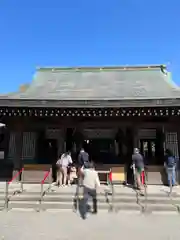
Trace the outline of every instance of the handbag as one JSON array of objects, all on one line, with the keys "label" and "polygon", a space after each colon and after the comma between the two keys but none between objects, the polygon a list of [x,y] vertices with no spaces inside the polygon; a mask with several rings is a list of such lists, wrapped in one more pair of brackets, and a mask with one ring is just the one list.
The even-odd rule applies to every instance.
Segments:
[{"label": "handbag", "polygon": [[62,167],[61,160],[62,159],[58,159],[58,161],[56,163],[57,168],[61,168]]}]

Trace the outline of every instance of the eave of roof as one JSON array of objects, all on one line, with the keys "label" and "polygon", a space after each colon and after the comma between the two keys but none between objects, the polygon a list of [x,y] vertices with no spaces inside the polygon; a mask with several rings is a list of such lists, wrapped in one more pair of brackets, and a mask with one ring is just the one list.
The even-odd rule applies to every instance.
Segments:
[{"label": "eave of roof", "polygon": [[64,67],[49,66],[45,67],[36,67],[37,71],[64,71],[62,70],[69,71],[84,71],[88,70],[86,71],[98,70],[96,71],[103,70],[145,70],[154,69],[158,69],[162,68],[162,67],[166,69],[166,65],[159,65],[156,64],[152,65],[134,65],[128,66],[130,65],[118,66],[82,66]]},{"label": "eave of roof", "polygon": [[144,107],[179,107],[180,105],[180,98],[169,99],[167,98],[165,99],[153,99],[123,100],[66,100],[62,101],[58,100],[46,100],[22,99],[0,99],[0,107],[12,107],[17,108],[15,107],[36,108],[112,108],[139,107],[143,108]]}]

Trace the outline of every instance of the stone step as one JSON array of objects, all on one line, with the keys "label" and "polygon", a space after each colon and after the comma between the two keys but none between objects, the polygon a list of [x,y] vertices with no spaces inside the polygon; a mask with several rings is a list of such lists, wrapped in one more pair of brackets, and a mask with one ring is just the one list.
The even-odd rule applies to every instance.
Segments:
[{"label": "stone step", "polygon": [[[180,204],[180,199],[174,199],[166,198],[168,199],[160,198],[148,198],[147,201],[148,204]],[[46,202],[69,202],[76,197],[72,196],[73,197],[63,196],[55,197],[49,196],[44,196],[43,201]],[[116,196],[115,198],[114,196],[114,203],[135,203],[137,202],[137,198],[135,197],[129,197],[125,196],[125,197],[120,196]],[[104,196],[98,196],[97,198],[99,203],[103,203],[107,202],[107,198]],[[139,198],[139,202],[144,203],[146,202],[145,198],[141,197]],[[112,198],[110,195],[108,198],[109,203],[110,202],[112,202]]]},{"label": "stone step", "polygon": [[[5,194],[1,194],[0,197],[0,201],[3,200],[5,200]],[[9,193],[8,197],[11,198],[15,195],[12,194],[10,195]]]},{"label": "stone step", "polygon": [[3,209],[5,205],[5,201],[0,199],[0,210],[2,210]]},{"label": "stone step", "polygon": [[[45,202],[40,205],[39,206],[39,202],[34,201],[30,201],[22,202],[11,201],[8,206],[8,209],[33,209],[37,211],[42,210],[50,210],[54,209],[61,210],[73,210],[73,203],[68,203],[62,202],[64,203]],[[147,206],[147,207],[146,211],[150,213],[157,212],[178,212],[178,210],[176,206],[164,204],[157,204],[159,205],[155,205]],[[134,204],[122,203],[117,203],[119,204],[115,204],[114,207],[115,211],[137,211],[141,212],[143,209],[143,205],[141,206],[135,203]],[[110,206],[108,204],[102,203],[100,204],[98,204],[98,209],[101,210],[111,210]]]},{"label": "stone step", "polygon": [[[42,190],[44,191],[43,192],[47,193],[45,194],[57,195],[64,194],[73,196],[76,192],[76,189],[72,190],[73,189],[63,189],[53,190],[46,188]],[[125,191],[121,190],[123,191],[116,191],[113,193],[117,196],[134,196],[136,195],[136,191],[128,192],[129,191]],[[41,192],[40,187],[39,189],[31,190],[33,189],[27,190],[23,190],[23,194],[24,193],[27,195],[35,195],[39,194],[39,196]],[[147,192],[148,195],[154,197],[167,197],[169,193],[167,192],[155,193]],[[22,192],[21,191],[21,189],[13,189],[15,190],[11,190],[8,192],[10,196],[11,195],[14,193]],[[180,198],[180,195],[176,193],[172,193],[171,196],[175,198]],[[101,194],[98,193],[97,194],[97,195],[101,195],[103,193],[107,192],[107,193],[111,194],[113,192],[109,191],[105,191],[103,190]],[[0,191],[0,195],[6,194],[5,193],[5,191]],[[80,189],[79,192],[82,193],[82,189]]]},{"label": "stone step", "polygon": [[[73,196],[76,192],[76,189],[72,190],[73,189],[64,189],[52,190],[47,188],[43,190],[46,194],[57,195],[64,194]],[[136,195],[136,191],[128,192],[129,191],[125,191],[121,190],[123,191],[115,191],[114,194],[117,196],[134,196]],[[147,192],[148,195],[154,197],[168,197],[169,193],[170,192],[165,192],[157,193]],[[23,193],[25,193],[27,195],[36,195],[41,193],[40,187],[39,189],[33,190],[24,190]],[[171,196],[174,198],[180,198],[180,195],[176,193],[172,193]],[[100,194],[98,193],[97,195],[101,195],[103,193],[108,192],[109,194],[113,193],[111,191],[102,191],[102,193]],[[17,192],[21,190],[19,189],[20,190],[10,191],[9,194],[12,194],[13,192]],[[2,192],[0,192],[0,195],[5,193],[4,191]],[[80,189],[79,191],[81,194],[82,190],[82,189]]]},{"label": "stone step", "polygon": [[[43,202],[55,202],[53,203],[59,202],[63,203],[64,202],[68,202],[66,203],[72,202],[75,197],[75,194],[70,195],[65,193],[61,194],[60,193],[55,195],[51,193],[46,193],[43,198]],[[167,204],[167,205],[171,204],[175,204],[180,205],[180,198],[175,197],[175,198],[164,197],[164,196],[159,197],[155,197],[151,195],[147,197],[147,204]],[[33,201],[39,201],[40,199],[40,194],[34,194],[30,195],[30,194],[23,193],[21,194],[17,194],[9,197],[10,201],[18,202]],[[114,198],[114,203],[136,203],[137,201],[136,195],[132,194],[128,195],[115,195]],[[104,203],[108,200],[107,199],[104,195],[99,195],[97,196],[99,203]],[[139,196],[139,202],[143,204],[145,203],[145,197],[141,196]],[[4,200],[5,199],[5,195],[0,195],[0,200]],[[112,201],[112,196],[108,196],[109,203],[110,202]],[[80,197],[82,197],[81,194]]]},{"label": "stone step", "polygon": [[[54,195],[58,196],[62,194],[62,195],[64,194],[72,196],[74,195],[76,191],[72,192],[74,191],[50,191],[48,192],[47,190],[46,194]],[[156,197],[159,198],[165,198],[169,197],[169,194],[167,193],[147,193],[149,197],[150,196],[156,198]],[[126,192],[114,192],[115,196],[127,196],[132,197],[136,196],[136,192],[135,191],[130,193]],[[174,192],[171,196],[174,198],[179,198],[180,200],[180,195],[178,195],[175,193]],[[109,192],[109,195],[111,195],[111,192]],[[97,195],[103,195],[98,193]],[[80,193],[83,191],[79,191]],[[26,193],[29,194],[31,193]]]},{"label": "stone step", "polygon": [[[13,192],[18,192],[19,191],[20,193],[20,188],[19,190],[17,189],[9,191],[8,190],[9,195],[15,193]],[[1,190],[3,191],[0,191],[0,195],[1,195],[5,194],[5,190]]]},{"label": "stone step", "polygon": [[[146,211],[151,213],[152,212],[179,212],[178,207],[179,206],[172,205],[168,204],[170,205],[164,204],[156,204],[154,205],[147,205],[147,207]],[[144,206],[145,205],[141,206],[144,207]]]},{"label": "stone step", "polygon": [[[51,193],[55,195],[59,195],[60,193],[65,194],[73,195],[76,191],[76,186],[67,187],[63,188],[59,188],[52,186],[50,190]],[[115,194],[118,195],[135,195],[136,193],[136,191],[131,188],[121,187],[119,187],[115,186],[114,189]],[[24,192],[27,194],[33,195],[40,194],[41,190],[41,189],[40,185],[34,187],[34,185],[28,185],[26,190],[26,188],[25,187]],[[167,196],[169,191],[168,188],[165,192],[165,190],[161,190],[158,192],[152,192],[152,191],[151,187],[149,191],[147,188],[148,195],[151,195],[155,197],[165,197]],[[9,189],[9,194],[13,194],[13,192],[16,192],[21,190],[20,187],[16,187],[14,186],[13,188]],[[102,190],[103,191],[105,190],[111,192],[111,187],[103,187]],[[48,188],[49,190],[49,185],[45,185],[42,190],[47,192]],[[180,197],[180,194],[178,194],[175,192],[173,192],[172,195],[175,199],[175,197]],[[0,195],[5,193],[5,189],[0,188]],[[82,191],[81,187],[80,190],[81,191]]]},{"label": "stone step", "polygon": [[[10,208],[8,209],[21,208],[31,208],[36,210],[41,209],[41,210],[54,209],[58,209],[67,210],[75,208],[72,206],[74,206],[72,201],[70,202],[55,202],[57,203],[51,202],[43,202],[40,206],[39,202],[33,201],[26,201],[22,202],[10,201],[8,207]],[[137,204],[135,203],[133,204],[122,203],[117,205],[118,209],[128,210],[132,210],[140,211],[141,209],[141,207]],[[101,210],[109,210],[110,208],[110,206],[106,203],[102,203],[98,204],[98,209]],[[90,201],[90,205],[92,205]]]}]

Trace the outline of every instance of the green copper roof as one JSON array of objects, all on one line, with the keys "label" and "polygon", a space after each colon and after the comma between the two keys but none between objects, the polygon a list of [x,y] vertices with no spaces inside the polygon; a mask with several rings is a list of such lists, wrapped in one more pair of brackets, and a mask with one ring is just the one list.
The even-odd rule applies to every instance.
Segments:
[{"label": "green copper roof", "polygon": [[82,68],[39,68],[36,73],[32,83],[27,89],[26,91],[17,93],[10,96],[11,98],[24,99],[61,100],[111,100],[134,99],[175,98],[180,97],[180,92],[178,87],[170,79],[170,75],[166,72],[162,66],[150,66],[128,67],[94,67],[90,68],[86,67]]}]

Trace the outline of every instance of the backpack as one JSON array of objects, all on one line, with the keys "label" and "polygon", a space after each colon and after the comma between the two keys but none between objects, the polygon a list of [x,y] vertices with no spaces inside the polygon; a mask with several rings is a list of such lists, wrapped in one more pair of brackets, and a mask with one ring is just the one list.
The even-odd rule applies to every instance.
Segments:
[{"label": "backpack", "polygon": [[175,165],[175,158],[173,156],[169,156],[167,160],[167,167],[169,168],[173,168]]}]

